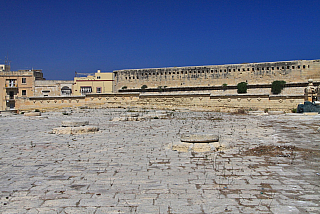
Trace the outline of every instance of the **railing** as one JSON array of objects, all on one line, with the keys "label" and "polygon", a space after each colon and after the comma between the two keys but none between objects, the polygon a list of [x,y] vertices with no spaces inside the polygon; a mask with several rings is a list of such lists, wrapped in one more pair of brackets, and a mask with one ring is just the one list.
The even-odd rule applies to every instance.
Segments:
[{"label": "railing", "polygon": [[18,87],[17,83],[8,83],[10,84],[5,84],[5,87],[8,88]]}]

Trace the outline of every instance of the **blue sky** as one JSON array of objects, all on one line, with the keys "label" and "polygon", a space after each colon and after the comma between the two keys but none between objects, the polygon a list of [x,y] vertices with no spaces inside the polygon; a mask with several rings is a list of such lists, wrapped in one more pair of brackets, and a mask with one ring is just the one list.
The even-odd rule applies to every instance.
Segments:
[{"label": "blue sky", "polygon": [[57,0],[53,1],[33,0],[15,0],[7,1],[1,0],[0,27],[2,33],[0,37],[0,63],[3,63],[7,54],[11,63],[11,70],[26,69],[43,69],[44,75],[47,79],[72,80],[75,72],[92,73],[99,69],[103,71],[111,71],[121,69],[199,65],[231,64],[235,63],[277,61],[305,59],[320,59],[320,1],[303,0],[273,1],[239,1],[225,0],[217,1],[168,0],[136,1],[122,0],[89,1],[83,0]]}]

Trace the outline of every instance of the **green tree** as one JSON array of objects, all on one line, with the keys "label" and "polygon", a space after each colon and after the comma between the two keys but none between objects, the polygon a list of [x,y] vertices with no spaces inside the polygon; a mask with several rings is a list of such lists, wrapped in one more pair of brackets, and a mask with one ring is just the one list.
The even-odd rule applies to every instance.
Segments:
[{"label": "green tree", "polygon": [[143,92],[147,87],[147,85],[142,85],[141,88]]},{"label": "green tree", "polygon": [[287,82],[283,81],[275,80],[277,81],[273,81],[271,87],[271,92],[274,94],[280,94],[286,83]]},{"label": "green tree", "polygon": [[247,85],[249,85],[245,82],[241,82],[237,84],[237,93],[247,93]]}]

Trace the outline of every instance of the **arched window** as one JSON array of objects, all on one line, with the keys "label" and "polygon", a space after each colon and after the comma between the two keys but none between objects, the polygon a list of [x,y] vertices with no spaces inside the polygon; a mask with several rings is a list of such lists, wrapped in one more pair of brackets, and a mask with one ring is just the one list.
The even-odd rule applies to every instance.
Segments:
[{"label": "arched window", "polygon": [[68,86],[65,86],[61,88],[61,94],[63,95],[67,95],[67,96],[71,95],[72,91]]}]

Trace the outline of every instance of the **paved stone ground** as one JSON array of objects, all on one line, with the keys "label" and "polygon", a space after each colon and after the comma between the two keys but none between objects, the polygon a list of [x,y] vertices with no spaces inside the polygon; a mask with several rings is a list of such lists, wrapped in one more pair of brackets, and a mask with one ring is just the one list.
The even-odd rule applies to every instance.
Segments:
[{"label": "paved stone ground", "polygon": [[[141,121],[111,121],[128,110],[122,109],[75,109],[71,115],[64,115],[60,112],[44,112],[41,117],[26,117],[22,115],[7,116],[0,117],[0,213],[168,213],[320,213],[320,154],[319,150],[320,134],[317,130],[320,125],[320,116],[268,115],[259,116],[230,114],[209,112],[173,112],[172,118]],[[207,153],[177,152],[170,149],[172,143],[179,141],[180,134],[189,132],[202,132],[218,134],[221,142],[230,144],[231,149]],[[61,126],[62,120],[88,120],[90,125],[99,126],[101,131],[92,134],[72,135],[62,135],[50,134],[53,128]]]}]

